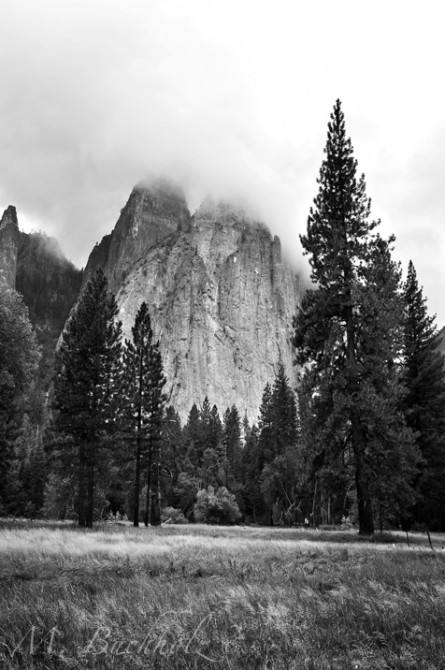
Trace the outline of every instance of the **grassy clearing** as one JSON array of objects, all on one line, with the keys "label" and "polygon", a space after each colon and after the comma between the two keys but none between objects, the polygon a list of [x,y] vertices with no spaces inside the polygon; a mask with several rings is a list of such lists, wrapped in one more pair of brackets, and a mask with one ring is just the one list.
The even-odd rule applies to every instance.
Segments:
[{"label": "grassy clearing", "polygon": [[255,528],[171,527],[152,529],[110,526],[87,532],[74,527],[31,525],[5,525],[0,528],[0,667],[6,670],[14,668],[145,669],[258,668],[294,669],[353,668],[445,668],[445,555],[440,550],[442,538],[435,538],[439,551],[431,552],[425,538],[411,536],[409,547],[403,535],[388,535],[372,544],[360,542],[355,534]]}]

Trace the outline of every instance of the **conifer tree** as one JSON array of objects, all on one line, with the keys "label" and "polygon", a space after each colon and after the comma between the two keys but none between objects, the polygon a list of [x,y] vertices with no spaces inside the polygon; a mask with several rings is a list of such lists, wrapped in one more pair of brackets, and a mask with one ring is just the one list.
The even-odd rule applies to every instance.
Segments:
[{"label": "conifer tree", "polygon": [[414,509],[415,520],[424,524],[431,530],[445,530],[445,375],[443,354],[439,349],[439,339],[434,317],[428,315],[426,300],[418,283],[416,271],[412,262],[410,261],[403,293],[405,310],[404,327],[404,377],[407,393],[402,401],[407,423],[415,433],[417,443],[422,459],[419,473],[416,479],[416,488],[421,497]]},{"label": "conifer tree", "polygon": [[274,515],[281,519],[294,504],[297,461],[296,462],[297,430],[297,412],[295,395],[289,384],[283,365],[280,363],[273,385],[267,384],[263,393],[263,399],[260,411],[259,460],[260,466],[258,480],[263,496],[268,524],[272,524]]},{"label": "conifer tree", "polygon": [[250,516],[255,523],[262,519],[264,503],[259,486],[259,481],[261,473],[260,460],[259,437],[259,430],[255,423],[250,428],[246,416],[243,423],[244,427],[244,445],[242,453],[243,476],[244,490],[243,494],[244,502],[244,507],[246,514]]},{"label": "conifer tree", "polygon": [[184,430],[186,443],[187,457],[190,462],[196,469],[200,467],[202,463],[202,458],[204,450],[204,446],[202,438],[201,413],[195,402],[190,410],[187,423]]},{"label": "conifer tree", "polygon": [[184,469],[184,462],[185,458],[183,434],[180,417],[171,405],[166,410],[164,424],[162,449],[163,453],[162,463],[163,467],[163,487],[166,506],[175,507],[175,499],[174,490],[177,484],[179,475]]},{"label": "conifer tree", "polygon": [[[353,460],[357,497],[360,534],[370,535],[374,532],[373,503],[383,492],[381,484],[398,470],[404,473],[397,490],[399,502],[406,506],[409,496],[408,480],[416,464],[412,435],[405,425],[399,409],[401,387],[395,363],[401,351],[402,308],[398,290],[400,273],[390,256],[390,246],[394,238],[385,241],[374,231],[379,222],[370,221],[370,201],[367,197],[364,176],[358,177],[351,141],[346,135],[341,103],[337,100],[328,127],[328,139],[318,181],[319,191],[309,215],[307,234],[300,237],[305,253],[310,255],[311,277],[317,287],[307,292],[295,321],[295,340],[300,364],[309,364],[316,379],[313,407],[327,446],[332,438],[350,452],[349,461]],[[391,490],[385,486],[385,497]],[[384,455],[385,465],[380,464]]]},{"label": "conifer tree", "polygon": [[260,453],[259,460],[259,467],[261,471],[263,465],[270,462],[273,458],[275,435],[273,419],[272,387],[268,381],[263,391],[262,400],[260,407],[260,412],[258,424],[259,432],[259,449]]},{"label": "conifer tree", "polygon": [[146,471],[147,479],[149,508],[153,511],[154,526],[160,520],[158,488],[159,490],[159,457],[160,426],[162,423],[165,399],[162,389],[165,383],[158,347],[153,338],[150,315],[145,301],[138,310],[132,330],[132,341],[126,339],[123,360],[123,397],[125,409],[123,419],[131,440],[134,440],[134,499],[133,520],[134,526],[139,526],[139,503],[142,470]]},{"label": "conifer tree", "polygon": [[213,405],[211,412],[211,416],[210,425],[211,426],[210,433],[210,444],[211,448],[216,450],[221,442],[222,438],[223,429],[222,424],[217,406]]},{"label": "conifer tree", "polygon": [[241,429],[239,413],[235,405],[227,409],[224,415],[224,420],[222,442],[222,457],[223,485],[233,492],[241,482]]},{"label": "conifer tree", "polygon": [[30,385],[39,360],[39,350],[35,334],[29,319],[28,311],[21,296],[3,282],[0,277],[0,473],[0,509],[6,501],[6,491],[9,479],[8,473],[13,457],[13,444],[23,420],[23,400]]},{"label": "conifer tree", "polygon": [[209,400],[206,395],[200,411],[200,425],[201,439],[203,446],[204,451],[209,448],[212,448],[211,442],[212,426],[212,419],[211,408]]},{"label": "conifer tree", "polygon": [[285,373],[284,366],[280,363],[274,382],[272,390],[272,408],[273,416],[275,445],[274,450],[275,455],[283,455],[290,448],[296,445],[297,437],[297,413],[295,393],[290,386],[289,381]]},{"label": "conifer tree", "polygon": [[147,482],[147,501],[144,522],[147,527],[148,523],[154,526],[161,525],[161,502],[160,498],[161,490],[161,450],[163,435],[163,428],[165,409],[167,397],[163,390],[166,380],[163,371],[162,359],[159,349],[159,341],[152,345],[149,380],[150,388],[148,409],[150,418],[150,425],[148,434],[149,440],[149,452]]},{"label": "conifer tree", "polygon": [[202,460],[201,475],[203,486],[207,487],[210,485],[216,488],[223,483],[219,470],[219,459],[221,452],[221,446],[223,430],[220,417],[216,405],[210,408],[210,404],[207,396],[205,397],[200,414],[201,434],[200,439],[204,447],[204,451]]},{"label": "conifer tree", "polygon": [[58,353],[58,362],[54,385],[53,407],[55,411],[54,429],[58,439],[60,462],[63,473],[72,473],[77,490],[77,512],[79,525],[92,527],[96,495],[102,483],[103,477],[110,464],[110,435],[116,430],[115,419],[117,404],[117,388],[120,371],[121,343],[121,324],[117,320],[117,307],[114,297],[108,293],[107,280],[100,268],[86,286],[66,325]]}]

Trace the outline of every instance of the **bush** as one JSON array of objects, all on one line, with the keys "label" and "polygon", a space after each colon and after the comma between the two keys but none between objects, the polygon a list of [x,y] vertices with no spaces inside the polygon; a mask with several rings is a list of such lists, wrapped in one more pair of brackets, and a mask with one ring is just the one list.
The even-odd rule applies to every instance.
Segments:
[{"label": "bush", "polygon": [[215,524],[234,524],[242,517],[234,495],[229,492],[225,487],[219,487],[215,493],[214,488],[210,486],[198,492],[196,502],[194,506],[194,515],[195,521],[202,523]]},{"label": "bush", "polygon": [[161,523],[182,524],[188,524],[188,521],[183,514],[182,510],[172,507],[166,507],[161,510]]}]

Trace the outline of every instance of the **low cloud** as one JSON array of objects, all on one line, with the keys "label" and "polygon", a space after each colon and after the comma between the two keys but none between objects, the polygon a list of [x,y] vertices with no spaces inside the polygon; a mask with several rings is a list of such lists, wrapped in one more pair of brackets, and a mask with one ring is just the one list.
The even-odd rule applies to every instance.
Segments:
[{"label": "low cloud", "polygon": [[[428,238],[444,250],[439,225],[443,205],[444,160],[437,151],[429,163],[409,158],[423,153],[428,130],[421,124],[427,106],[430,132],[445,113],[441,85],[441,22],[434,19],[435,4],[427,27],[418,25],[418,4],[407,2],[402,15],[382,1],[352,7],[351,2],[322,2],[323,12],[307,3],[235,0],[144,1],[84,0],[16,0],[3,8],[0,28],[0,203],[16,205],[21,226],[40,228],[59,239],[63,250],[78,266],[85,264],[92,246],[112,229],[134,185],[149,174],[167,174],[183,185],[192,209],[206,196],[241,199],[281,237],[284,251],[307,275],[307,260],[303,260],[298,235],[305,231],[308,212],[314,195],[330,111],[337,97],[341,97],[360,168],[365,171],[376,215],[381,215],[390,232],[396,232],[404,262],[412,240],[421,241],[417,220],[429,208]],[[432,296],[433,283],[444,284],[443,261],[422,280]],[[348,39],[337,39],[347,25]],[[369,29],[363,34],[364,19]]]}]

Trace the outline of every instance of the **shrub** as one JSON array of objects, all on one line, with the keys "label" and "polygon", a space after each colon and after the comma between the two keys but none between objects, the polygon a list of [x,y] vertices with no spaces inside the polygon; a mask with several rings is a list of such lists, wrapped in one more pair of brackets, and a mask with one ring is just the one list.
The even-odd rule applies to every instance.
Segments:
[{"label": "shrub", "polygon": [[182,524],[188,524],[188,521],[183,514],[182,510],[172,507],[166,507],[161,510],[161,523]]},{"label": "shrub", "polygon": [[234,495],[229,492],[225,487],[219,487],[216,492],[212,486],[198,492],[196,502],[194,506],[194,517],[197,522],[212,524],[234,524],[242,517]]}]

